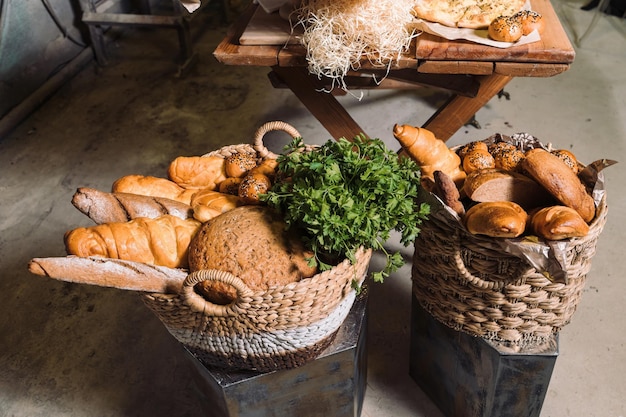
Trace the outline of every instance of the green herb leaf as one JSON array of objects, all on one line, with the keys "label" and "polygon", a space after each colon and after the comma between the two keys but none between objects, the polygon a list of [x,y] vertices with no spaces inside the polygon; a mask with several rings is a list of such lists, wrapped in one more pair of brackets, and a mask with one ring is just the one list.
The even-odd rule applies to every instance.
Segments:
[{"label": "green herb leaf", "polygon": [[419,225],[429,216],[428,204],[418,204],[416,200],[420,185],[420,173],[418,165],[409,158],[400,158],[379,139],[368,139],[362,134],[350,141],[343,138],[337,141],[330,140],[319,147],[305,151],[301,137],[294,139],[278,158],[279,174],[278,179],[262,200],[282,213],[289,227],[297,227],[302,231],[304,243],[315,253],[314,260],[321,270],[330,269],[334,264],[330,259],[340,260],[346,258],[354,262],[356,250],[361,246],[383,251],[387,259],[384,270],[372,273],[374,281],[381,282],[404,264],[400,253],[388,254],[383,247],[384,242],[389,239],[391,230],[400,231],[402,244],[406,246],[413,242],[420,232]]}]

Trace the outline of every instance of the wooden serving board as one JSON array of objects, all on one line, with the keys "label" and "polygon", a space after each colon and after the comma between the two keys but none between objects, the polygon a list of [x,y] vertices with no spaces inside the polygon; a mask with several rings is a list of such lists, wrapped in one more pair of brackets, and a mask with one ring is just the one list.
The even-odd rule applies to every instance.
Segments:
[{"label": "wooden serving board", "polygon": [[239,44],[248,46],[260,45],[281,45],[296,44],[300,43],[302,33],[302,29],[292,29],[290,22],[282,18],[277,12],[267,14],[261,7],[257,7],[249,22],[239,39]]},{"label": "wooden serving board", "polygon": [[571,44],[549,0],[532,0],[531,9],[543,15],[545,27],[541,35],[541,40],[533,43],[507,48],[497,48],[466,41],[447,40],[437,36],[424,33],[416,38],[416,56],[417,60],[442,61],[489,61],[494,62],[503,61],[545,64],[569,64],[574,61],[575,54]]}]

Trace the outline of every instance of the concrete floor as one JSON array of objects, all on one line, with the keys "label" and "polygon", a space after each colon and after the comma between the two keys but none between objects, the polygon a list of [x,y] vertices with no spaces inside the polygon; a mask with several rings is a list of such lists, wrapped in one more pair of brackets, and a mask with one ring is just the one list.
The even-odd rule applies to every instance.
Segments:
[{"label": "concrete floor", "polygon": [[[223,67],[210,55],[226,30],[209,12],[192,21],[199,62],[187,78],[175,79],[177,42],[174,32],[141,30],[127,33],[109,48],[113,64],[99,71],[93,62],[0,142],[0,348],[0,417],[73,416],[210,416],[210,404],[199,404],[190,376],[192,371],[178,344],[133,292],[65,283],[30,275],[25,268],[30,257],[64,256],[63,232],[91,222],[70,205],[75,188],[85,186],[106,190],[117,177],[133,173],[162,176],[170,160],[179,155],[198,155],[228,144],[249,142],[255,129],[266,120],[285,120],[298,128],[308,143],[321,143],[330,137],[287,90],[273,90],[266,77],[267,68]],[[514,79],[506,89],[511,98],[494,98],[476,116],[482,130],[470,125],[460,130],[449,143],[453,145],[484,138],[494,133],[529,132],[545,141],[573,150],[584,163],[606,157],[623,162],[606,171],[609,214],[582,300],[571,322],[560,334],[560,351],[541,413],[543,417],[589,416],[626,417],[626,285],[624,278],[623,236],[626,229],[624,186],[626,179],[626,41],[623,21],[604,17],[578,52],[572,68],[557,77]],[[368,385],[362,416],[442,416],[408,375],[410,290],[410,264],[400,271],[370,292],[370,308]],[[341,99],[370,135],[380,137],[396,148],[390,133],[394,123],[422,124],[446,95],[429,90],[405,92],[366,92],[361,102],[349,96]],[[581,33],[592,14],[578,11],[575,4],[558,10],[571,18],[566,30]]]}]

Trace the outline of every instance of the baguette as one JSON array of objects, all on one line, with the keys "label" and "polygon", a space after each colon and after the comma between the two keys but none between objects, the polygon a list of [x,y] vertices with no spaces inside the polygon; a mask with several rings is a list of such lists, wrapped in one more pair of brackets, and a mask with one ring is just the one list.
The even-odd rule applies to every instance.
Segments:
[{"label": "baguette", "polygon": [[64,237],[67,254],[83,257],[96,256],[107,258],[120,259],[174,268],[187,267],[187,257],[188,247],[192,237],[197,231],[201,223],[193,219],[183,220],[170,215],[165,215],[155,219],[139,218],[123,223],[109,223],[88,227],[77,228],[67,232]]},{"label": "baguette", "polygon": [[155,197],[167,198],[173,200],[189,205],[192,197],[198,190],[196,189],[185,189],[174,182],[168,179],[150,176],[134,175],[127,175],[116,180],[112,187],[112,192],[117,193],[127,193]]},{"label": "baguette", "polygon": [[170,199],[125,193],[109,193],[90,188],[83,187],[76,190],[71,203],[79,210],[98,224],[116,222],[125,222],[140,217],[155,218],[167,214],[183,219],[192,217],[191,206]]},{"label": "baguette", "polygon": [[67,257],[35,258],[29,262],[28,268],[31,273],[67,282],[96,285],[106,287],[145,292],[178,294],[182,288],[182,284],[188,274],[187,270],[172,268],[116,259],[111,259],[96,257],[86,257],[69,256]]},{"label": "baguette", "polygon": [[590,223],[595,216],[595,204],[593,199],[578,176],[557,156],[541,148],[536,148],[527,152],[525,157],[521,165],[523,169],[529,176],[533,178],[565,206],[572,208],[577,211],[586,222]]}]

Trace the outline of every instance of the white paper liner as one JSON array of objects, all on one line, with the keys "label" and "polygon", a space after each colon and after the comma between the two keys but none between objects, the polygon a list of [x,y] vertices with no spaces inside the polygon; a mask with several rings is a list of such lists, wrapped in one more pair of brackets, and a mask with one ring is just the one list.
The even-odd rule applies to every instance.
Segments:
[{"label": "white paper liner", "polygon": [[495,41],[488,37],[488,29],[477,29],[455,28],[450,27],[439,24],[418,19],[416,25],[417,30],[432,34],[450,40],[465,40],[480,44],[501,48],[508,48],[533,43],[542,39],[536,29],[528,35],[522,36],[518,41],[513,43],[509,42],[503,42]]},{"label": "white paper liner", "polygon": [[179,0],[181,4],[189,13],[193,13],[201,7],[201,0]]},{"label": "white paper liner", "polygon": [[[432,22],[421,19],[417,19],[416,24],[416,29],[450,40],[465,40],[480,44],[501,48],[509,48],[514,46],[518,46],[536,42],[541,39],[540,35],[537,30],[527,35],[522,36],[518,41],[513,43],[509,42],[503,42],[495,41],[489,38],[487,29],[454,28],[437,23]],[[522,10],[532,10],[528,0]]]}]

